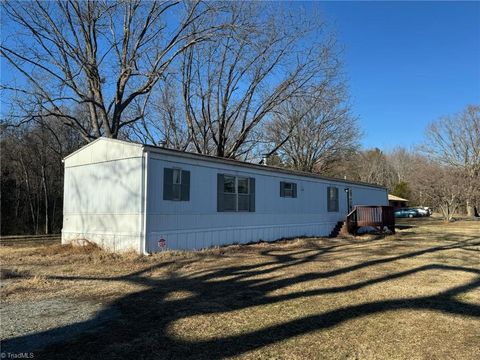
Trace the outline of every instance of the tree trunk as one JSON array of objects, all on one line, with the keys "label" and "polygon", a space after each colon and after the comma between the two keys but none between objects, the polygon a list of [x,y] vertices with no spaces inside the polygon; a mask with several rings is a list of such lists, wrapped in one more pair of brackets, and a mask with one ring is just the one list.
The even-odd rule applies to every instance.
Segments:
[{"label": "tree trunk", "polygon": [[18,219],[19,215],[20,201],[20,195],[21,197],[20,190],[20,185],[18,180],[16,178],[15,183],[15,219]]},{"label": "tree trunk", "polygon": [[32,228],[34,233],[36,234],[36,220],[34,206],[32,198],[29,174],[26,168],[25,164],[21,159],[20,161],[23,169],[27,191],[27,195],[29,202],[30,213],[32,222]]},{"label": "tree trunk", "polygon": [[53,201],[52,208],[52,212],[51,225],[51,231],[54,232],[57,230],[56,223],[56,213],[55,215],[56,209],[56,199],[55,196]]},{"label": "tree trunk", "polygon": [[44,194],[45,218],[45,234],[49,234],[49,230],[50,226],[49,221],[49,200],[47,186],[46,180],[45,165],[42,165],[42,182]]},{"label": "tree trunk", "polygon": [[35,226],[35,234],[36,236],[39,232],[39,227],[40,209],[40,201],[38,193],[37,192],[36,199],[36,209]]},{"label": "tree trunk", "polygon": [[466,203],[466,207],[467,215],[470,217],[474,217],[475,215],[475,208],[471,201],[469,200],[467,200]]}]

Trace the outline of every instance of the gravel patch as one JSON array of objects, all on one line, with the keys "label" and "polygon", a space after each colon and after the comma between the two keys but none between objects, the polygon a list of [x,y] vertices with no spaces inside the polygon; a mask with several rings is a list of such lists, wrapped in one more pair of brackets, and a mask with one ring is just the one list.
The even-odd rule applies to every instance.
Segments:
[{"label": "gravel patch", "polygon": [[85,332],[98,328],[103,323],[118,316],[118,311],[109,307],[106,311],[103,304],[96,302],[67,299],[45,299],[47,300],[27,301],[20,303],[1,303],[0,316],[1,324],[0,331],[1,351],[15,353],[39,350],[50,344],[67,341]]}]

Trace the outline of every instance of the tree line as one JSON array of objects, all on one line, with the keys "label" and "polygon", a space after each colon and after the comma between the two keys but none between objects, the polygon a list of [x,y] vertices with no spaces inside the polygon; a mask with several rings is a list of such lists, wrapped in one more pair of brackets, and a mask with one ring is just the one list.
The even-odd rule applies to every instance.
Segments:
[{"label": "tree line", "polygon": [[269,164],[385,185],[394,193],[408,197],[413,203],[432,206],[439,210],[446,206],[446,217],[463,207],[472,215],[478,206],[479,146],[479,106],[469,106],[461,113],[435,121],[428,130],[424,146],[414,151],[399,149],[386,154],[377,149],[360,151],[361,129],[349,103],[348,85],[342,69],[341,51],[329,26],[316,11],[293,13],[281,4],[247,2],[156,1],[108,1],[1,2],[5,19],[0,54],[12,77],[2,76],[1,90],[3,99],[1,147],[2,153],[2,209],[1,234],[57,232],[61,229],[63,182],[62,158],[79,147],[101,136],[125,139],[205,154],[256,162],[265,157]]},{"label": "tree line", "polygon": [[[449,221],[459,212],[477,217],[480,204],[480,106],[469,106],[464,111],[453,116],[441,118],[433,122],[427,129],[424,143],[413,150],[399,148],[386,152],[376,149],[362,150],[357,146],[335,158],[327,151],[312,155],[310,151],[301,151],[291,154],[282,147],[268,157],[267,164],[297,170],[317,172],[325,175],[383,185],[389,189],[389,193],[408,199],[410,205],[429,206]],[[59,233],[62,226],[63,190],[63,167],[61,159],[86,143],[80,134],[64,126],[55,117],[47,117],[41,122],[29,123],[19,128],[4,127],[0,142],[2,155],[1,170],[1,234]],[[305,138],[293,136],[289,139],[289,146],[308,149],[311,145],[316,150],[314,142],[305,143]],[[291,133],[302,132],[301,126]],[[320,138],[313,129],[311,134]],[[310,162],[312,167],[305,167]]]},{"label": "tree line", "polygon": [[[456,212],[478,217],[480,206],[480,106],[470,105],[458,113],[442,117],[430,123],[426,129],[423,142],[411,149],[400,147],[385,153],[378,148],[362,150],[357,145],[334,156],[316,140],[329,141],[339,134],[325,135],[314,126],[309,126],[310,132],[306,131],[299,137],[292,136],[289,140],[290,144],[278,151],[271,164],[300,170],[317,172],[335,177],[377,184],[387,187],[390,193],[409,200],[410,206],[429,206],[442,215],[446,221],[452,220]],[[295,128],[294,133],[302,133],[302,122]],[[318,124],[323,127],[323,119]],[[292,156],[291,147],[295,150]],[[358,136],[352,138],[358,141]]]}]

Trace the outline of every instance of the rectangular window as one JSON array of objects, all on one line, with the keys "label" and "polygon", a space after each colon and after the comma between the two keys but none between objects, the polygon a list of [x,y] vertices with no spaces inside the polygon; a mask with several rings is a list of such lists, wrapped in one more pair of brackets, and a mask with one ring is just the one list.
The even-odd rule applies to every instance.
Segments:
[{"label": "rectangular window", "polygon": [[249,188],[248,183],[249,185],[249,180],[248,178],[244,178],[238,177],[237,180],[237,185],[238,193],[241,194],[247,194],[249,193],[248,188]]},{"label": "rectangular window", "polygon": [[235,193],[235,177],[233,176],[225,176],[224,179],[224,193]]},{"label": "rectangular window", "polygon": [[236,180],[234,176],[225,176],[224,179],[223,189],[224,207],[224,211],[236,211],[236,190],[235,186]]},{"label": "rectangular window", "polygon": [[297,185],[296,183],[284,182],[280,182],[280,196],[283,197],[292,198],[296,198],[297,196]]},{"label": "rectangular window", "polygon": [[173,170],[173,184],[181,184],[181,169],[175,168],[171,170]]},{"label": "rectangular window", "polygon": [[190,189],[190,172],[183,170],[179,168],[164,168],[164,179],[163,198],[164,200],[179,201],[189,201]]},{"label": "rectangular window", "polygon": [[238,196],[237,205],[237,211],[249,211],[249,198],[250,200],[249,191],[249,178],[237,177],[237,192]]},{"label": "rectangular window", "polygon": [[327,208],[328,212],[337,212],[340,210],[339,209],[338,188],[334,187],[328,187],[327,190]]},{"label": "rectangular window", "polygon": [[284,183],[284,197],[293,197],[293,184],[291,183]]},{"label": "rectangular window", "polygon": [[217,185],[217,211],[222,212],[228,211],[237,212],[250,212],[255,211],[255,179],[253,178],[242,177],[220,174],[218,174]]},{"label": "rectangular window", "polygon": [[180,201],[181,199],[181,169],[175,168],[173,169],[172,170],[172,181],[172,200]]}]

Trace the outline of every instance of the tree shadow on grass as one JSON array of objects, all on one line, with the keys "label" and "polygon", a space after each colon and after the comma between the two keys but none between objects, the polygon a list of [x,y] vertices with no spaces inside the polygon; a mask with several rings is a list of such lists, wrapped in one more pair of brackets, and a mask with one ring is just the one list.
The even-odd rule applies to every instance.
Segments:
[{"label": "tree shadow on grass", "polygon": [[[160,263],[147,269],[124,276],[111,278],[71,277],[52,277],[58,280],[74,280],[83,279],[105,281],[126,281],[147,286],[146,290],[128,295],[114,302],[93,319],[39,333],[6,340],[2,345],[2,351],[27,351],[19,347],[35,338],[64,333],[78,334],[78,328],[84,332],[73,340],[51,345],[36,353],[37,358],[97,358],[103,356],[122,358],[191,358],[218,359],[241,354],[300,335],[335,326],[346,321],[392,310],[405,309],[428,310],[476,318],[480,318],[480,306],[459,301],[456,296],[480,287],[480,269],[434,263],[340,286],[317,288],[301,291],[282,292],[276,296],[273,292],[314,280],[327,279],[379,265],[455,249],[469,250],[478,244],[473,237],[462,241],[449,241],[446,237],[442,240],[448,244],[375,259],[331,270],[296,274],[294,270],[291,277],[279,276],[274,272],[295,269],[302,265],[321,260],[328,254],[341,255],[348,242],[322,246],[312,243],[305,249],[295,249],[287,250],[268,247],[260,253],[266,260],[258,264],[238,265],[220,268],[207,272],[199,272],[185,276],[173,272],[169,278],[157,279],[146,275],[166,264]],[[469,282],[432,295],[412,298],[390,299],[342,307],[319,314],[311,315],[246,333],[195,341],[182,340],[171,334],[170,327],[176,321],[200,315],[211,315],[279,303],[283,301],[333,294],[346,293],[430,270],[465,272],[477,276]],[[167,299],[172,292],[183,292],[190,295],[177,299]],[[116,319],[111,319],[112,310],[120,314]]]}]

